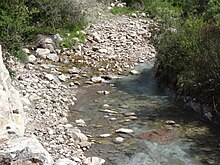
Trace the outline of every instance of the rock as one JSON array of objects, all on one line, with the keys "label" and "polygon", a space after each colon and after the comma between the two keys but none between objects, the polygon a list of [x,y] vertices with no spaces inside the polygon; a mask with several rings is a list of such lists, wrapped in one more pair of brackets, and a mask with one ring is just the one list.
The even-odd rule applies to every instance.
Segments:
[{"label": "rock", "polygon": [[[7,145],[4,149],[4,151],[0,151],[0,157],[3,157],[3,160],[0,161],[4,161],[4,157],[5,159],[9,159],[11,161],[19,160],[23,160],[28,161],[28,160],[32,162],[34,160],[39,163],[45,165],[53,165],[54,163],[53,159],[52,158],[49,154],[43,147],[36,138],[36,137],[32,136],[34,137],[23,137],[12,139],[8,141],[7,140]],[[2,162],[0,162],[0,164],[5,164]]]},{"label": "rock", "polygon": [[135,70],[131,70],[130,73],[134,75],[139,75],[141,73]]},{"label": "rock", "polygon": [[92,35],[94,41],[99,42],[101,42],[101,39],[98,33],[96,32],[95,31]]},{"label": "rock", "polygon": [[104,80],[100,77],[92,77],[91,80],[92,82],[96,83],[100,83]]},{"label": "rock", "polygon": [[55,53],[51,53],[46,56],[47,58],[48,59],[54,62],[58,62],[59,60],[59,56]]},{"label": "rock", "polygon": [[68,69],[68,72],[71,74],[76,74],[80,73],[80,70],[78,68],[74,67],[70,69]]},{"label": "rock", "polygon": [[114,114],[118,114],[118,112],[111,110],[106,109],[104,110],[100,110],[100,112],[110,113]]},{"label": "rock", "polygon": [[64,159],[58,159],[55,163],[54,165],[77,165],[77,163],[67,158],[62,158]]},{"label": "rock", "polygon": [[50,50],[49,49],[41,48],[37,48],[36,53],[37,55],[46,59],[48,57],[46,56],[50,54]]},{"label": "rock", "polygon": [[175,121],[171,120],[167,120],[166,122],[165,120],[165,124],[171,125],[175,125],[176,124]]},{"label": "rock", "polygon": [[127,133],[127,134],[135,132],[131,129],[121,128],[117,130],[114,132],[119,133]]},{"label": "rock", "polygon": [[93,45],[92,50],[95,51],[99,50],[99,46],[94,46]]},{"label": "rock", "polygon": [[21,49],[23,50],[23,52],[27,53],[25,54],[30,54],[30,50],[26,48]]},{"label": "rock", "polygon": [[124,141],[124,138],[120,137],[116,137],[115,140],[116,142],[121,143]]},{"label": "rock", "polygon": [[54,37],[55,41],[59,42],[63,41],[63,38],[59,35],[61,34],[55,34]]},{"label": "rock", "polygon": [[135,18],[137,18],[138,17],[136,13],[132,13],[131,16]]},{"label": "rock", "polygon": [[98,49],[98,52],[101,53],[108,53],[108,51],[109,50],[105,49],[101,48],[103,49]]},{"label": "rock", "polygon": [[37,59],[34,55],[29,55],[28,58],[28,62],[31,63],[35,63]]},{"label": "rock", "polygon": [[49,49],[51,53],[54,53],[55,51],[55,43],[54,43],[52,38],[44,36],[41,34],[38,35],[39,38],[36,44],[36,47],[40,48]]},{"label": "rock", "polygon": [[65,82],[68,77],[63,74],[62,74],[58,76],[58,79],[64,82]]},{"label": "rock", "polygon": [[101,134],[100,137],[105,138],[111,136],[111,134]]},{"label": "rock", "polygon": [[2,56],[1,45],[0,46],[0,95],[0,140],[5,139],[8,131],[15,133],[15,135],[22,136],[24,135],[25,127],[25,117],[24,115],[22,101],[18,92],[11,84],[11,81],[9,73],[5,66],[3,62]]},{"label": "rock", "polygon": [[85,121],[81,119],[77,120],[75,120],[75,123],[79,126],[81,126],[85,127],[86,125]]},{"label": "rock", "polygon": [[50,81],[54,80],[54,75],[50,74],[45,74],[45,78],[49,80]]},{"label": "rock", "polygon": [[105,162],[105,160],[101,158],[97,157],[89,157],[83,160],[83,162],[84,164],[89,165],[103,165]]}]

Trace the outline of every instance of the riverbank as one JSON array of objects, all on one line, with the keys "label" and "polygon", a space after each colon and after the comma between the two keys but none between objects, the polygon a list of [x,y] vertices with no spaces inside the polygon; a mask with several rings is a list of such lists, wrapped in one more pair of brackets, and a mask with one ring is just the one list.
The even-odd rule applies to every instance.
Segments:
[{"label": "riverbank", "polygon": [[[154,58],[155,52],[152,46],[147,40],[150,35],[148,28],[153,22],[144,16],[135,15],[135,17],[124,16],[114,17],[110,20],[106,20],[99,24],[92,24],[86,30],[81,32],[87,34],[87,39],[85,43],[79,45],[73,49],[62,49],[50,48],[53,44],[54,38],[50,37],[43,37],[41,41],[45,47],[36,47],[36,49],[23,49],[28,54],[29,64],[21,64],[12,59],[8,64],[17,71],[12,83],[20,92],[23,102],[27,120],[26,123],[25,137],[35,136],[52,157],[57,164],[70,162],[73,164],[102,164],[106,161],[95,156],[89,157],[84,157],[84,151],[91,147],[92,142],[88,141],[88,135],[82,133],[79,128],[84,122],[78,118],[72,123],[68,122],[69,108],[75,105],[77,95],[76,92],[78,87],[89,86],[101,83],[122,75],[135,74],[139,74],[138,71],[134,70],[134,66]],[[35,156],[33,155],[23,160],[13,158],[14,163],[21,162],[26,163]],[[39,158],[38,162],[45,165],[44,159]],[[108,94],[109,91],[105,90],[99,94]],[[46,164],[51,164],[51,161]]]}]

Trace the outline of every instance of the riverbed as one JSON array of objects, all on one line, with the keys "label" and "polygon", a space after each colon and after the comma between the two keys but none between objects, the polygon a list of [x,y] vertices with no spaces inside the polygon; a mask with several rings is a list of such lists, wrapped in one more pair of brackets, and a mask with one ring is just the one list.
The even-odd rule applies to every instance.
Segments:
[{"label": "riverbed", "polygon": [[[85,121],[85,125],[80,128],[86,135],[90,137],[90,141],[94,142],[90,150],[86,151],[86,156],[91,156],[95,155],[105,159],[107,165],[172,165],[206,165],[210,164],[215,165],[220,164],[219,155],[220,157],[220,147],[219,130],[213,126],[197,119],[192,111],[184,109],[177,105],[167,93],[157,87],[153,74],[153,60],[139,65],[134,69],[141,73],[138,75],[131,75],[125,76],[100,84],[85,86],[79,89],[77,101],[76,105],[72,108],[70,120],[74,123],[75,119],[81,119]],[[120,129],[124,129],[124,131],[116,131]]]}]

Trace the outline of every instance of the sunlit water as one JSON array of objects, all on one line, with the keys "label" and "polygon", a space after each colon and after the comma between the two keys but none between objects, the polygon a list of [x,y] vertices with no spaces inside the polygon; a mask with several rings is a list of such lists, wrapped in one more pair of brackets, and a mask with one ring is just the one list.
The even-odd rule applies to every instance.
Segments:
[{"label": "sunlit water", "polygon": [[[191,111],[181,109],[172,103],[166,93],[158,88],[153,76],[153,62],[142,64],[135,68],[143,74],[136,75],[120,78],[109,83],[114,84],[113,88],[108,85],[94,86],[82,89],[84,92],[77,98],[80,100],[73,109],[71,120],[82,118],[88,126],[81,128],[86,135],[91,135],[91,140],[96,142],[88,152],[86,152],[87,156],[99,156],[106,159],[106,164],[117,165],[197,165],[210,164],[215,165],[220,164],[219,130],[205,123],[201,122],[196,119]],[[134,134],[119,134],[114,131],[119,128],[128,128],[134,130]],[[110,114],[99,111],[103,109],[104,103],[109,105],[108,109],[118,112],[117,114]],[[142,138],[143,133],[155,132],[157,139]],[[171,132],[171,134],[164,138],[163,135],[157,137],[157,130],[160,130]],[[95,92],[100,90],[106,90],[110,91],[110,95],[100,95]],[[125,113],[133,112],[137,118],[135,120]],[[116,142],[115,137],[123,137],[124,141],[121,143]],[[99,137],[100,134],[105,134],[108,133],[112,136],[104,138]],[[176,122],[173,126],[166,124],[167,120]]]}]

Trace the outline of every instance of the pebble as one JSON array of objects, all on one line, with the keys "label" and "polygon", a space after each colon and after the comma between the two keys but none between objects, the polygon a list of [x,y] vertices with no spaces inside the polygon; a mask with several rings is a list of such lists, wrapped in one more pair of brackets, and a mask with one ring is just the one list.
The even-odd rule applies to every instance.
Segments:
[{"label": "pebble", "polygon": [[122,143],[124,140],[124,138],[120,137],[116,137],[115,140],[120,143]]},{"label": "pebble", "polygon": [[127,134],[132,133],[135,132],[131,129],[123,128],[119,128],[121,129],[118,129],[114,132],[119,133],[127,133],[125,134],[129,133]]},{"label": "pebble", "polygon": [[111,134],[101,134],[100,137],[105,138],[111,136]]}]

